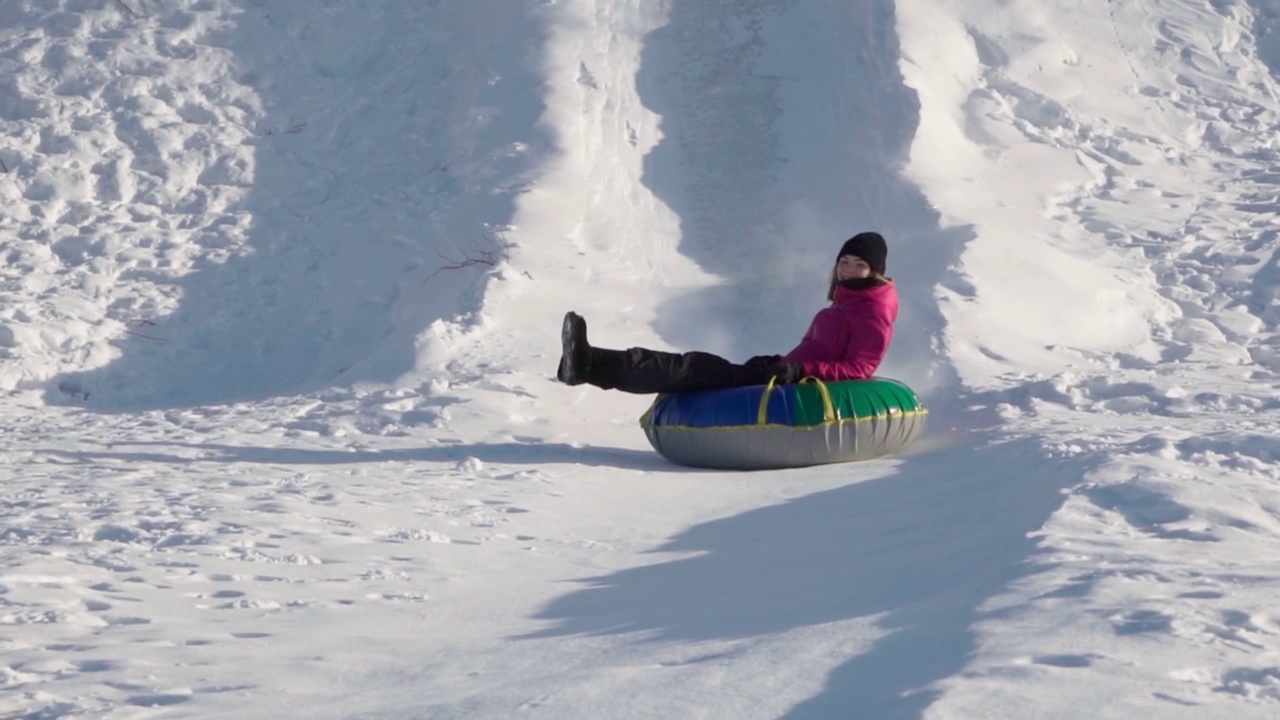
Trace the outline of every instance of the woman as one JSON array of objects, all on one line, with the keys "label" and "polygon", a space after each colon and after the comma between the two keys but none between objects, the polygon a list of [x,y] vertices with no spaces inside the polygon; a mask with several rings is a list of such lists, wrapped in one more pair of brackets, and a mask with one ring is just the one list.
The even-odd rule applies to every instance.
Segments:
[{"label": "woman", "polygon": [[886,277],[887,243],[879,233],[863,231],[843,244],[831,273],[827,297],[832,305],[818,312],[799,345],[785,356],[773,355],[756,356],[740,365],[706,352],[670,353],[635,347],[625,351],[590,347],[587,339],[585,320],[575,313],[566,313],[562,330],[562,354],[556,378],[569,385],[591,384],[597,387],[641,394],[664,393],[764,384],[773,379],[780,383],[793,383],[810,376],[829,382],[870,378],[882,361],[891,341],[898,308],[897,294],[891,279]]}]

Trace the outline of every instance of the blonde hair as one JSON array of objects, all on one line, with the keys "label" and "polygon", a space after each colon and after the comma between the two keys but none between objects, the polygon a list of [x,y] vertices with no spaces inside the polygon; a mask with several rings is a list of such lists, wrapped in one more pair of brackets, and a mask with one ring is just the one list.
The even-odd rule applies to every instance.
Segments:
[{"label": "blonde hair", "polygon": [[[833,265],[830,275],[827,296],[827,301],[834,301],[837,285],[838,287],[837,272],[837,268]],[[889,278],[878,272],[872,271],[867,279],[875,279],[884,282],[890,282]]]}]

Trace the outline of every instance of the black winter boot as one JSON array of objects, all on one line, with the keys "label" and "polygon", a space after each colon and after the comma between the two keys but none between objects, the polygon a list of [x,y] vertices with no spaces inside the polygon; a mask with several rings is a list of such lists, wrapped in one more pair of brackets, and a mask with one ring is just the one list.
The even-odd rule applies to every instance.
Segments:
[{"label": "black winter boot", "polygon": [[587,339],[585,319],[571,311],[565,314],[562,326],[562,354],[557,373],[557,379],[568,385],[579,385],[587,381],[591,370],[592,350]]}]

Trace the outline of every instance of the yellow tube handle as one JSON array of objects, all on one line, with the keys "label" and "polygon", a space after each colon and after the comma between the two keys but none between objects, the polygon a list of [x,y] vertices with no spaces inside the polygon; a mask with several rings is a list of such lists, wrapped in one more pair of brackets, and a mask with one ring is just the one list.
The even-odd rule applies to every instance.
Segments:
[{"label": "yellow tube handle", "polygon": [[776,381],[776,377],[771,377],[762,394],[758,408],[757,425],[763,425],[767,424],[767,417],[768,403],[770,395],[775,386]]},{"label": "yellow tube handle", "polygon": [[838,421],[838,419],[829,390],[826,384],[818,378],[809,376],[802,379],[800,383],[812,382],[817,385],[824,404],[824,420],[829,423]]}]

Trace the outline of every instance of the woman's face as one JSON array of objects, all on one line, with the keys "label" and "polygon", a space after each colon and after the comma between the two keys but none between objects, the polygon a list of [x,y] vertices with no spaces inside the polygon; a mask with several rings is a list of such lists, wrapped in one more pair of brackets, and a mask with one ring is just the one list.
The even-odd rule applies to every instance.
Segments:
[{"label": "woman's face", "polygon": [[871,276],[871,269],[869,264],[860,257],[852,255],[845,255],[839,258],[836,268],[836,273],[837,281],[843,281],[853,279],[863,279]]}]

